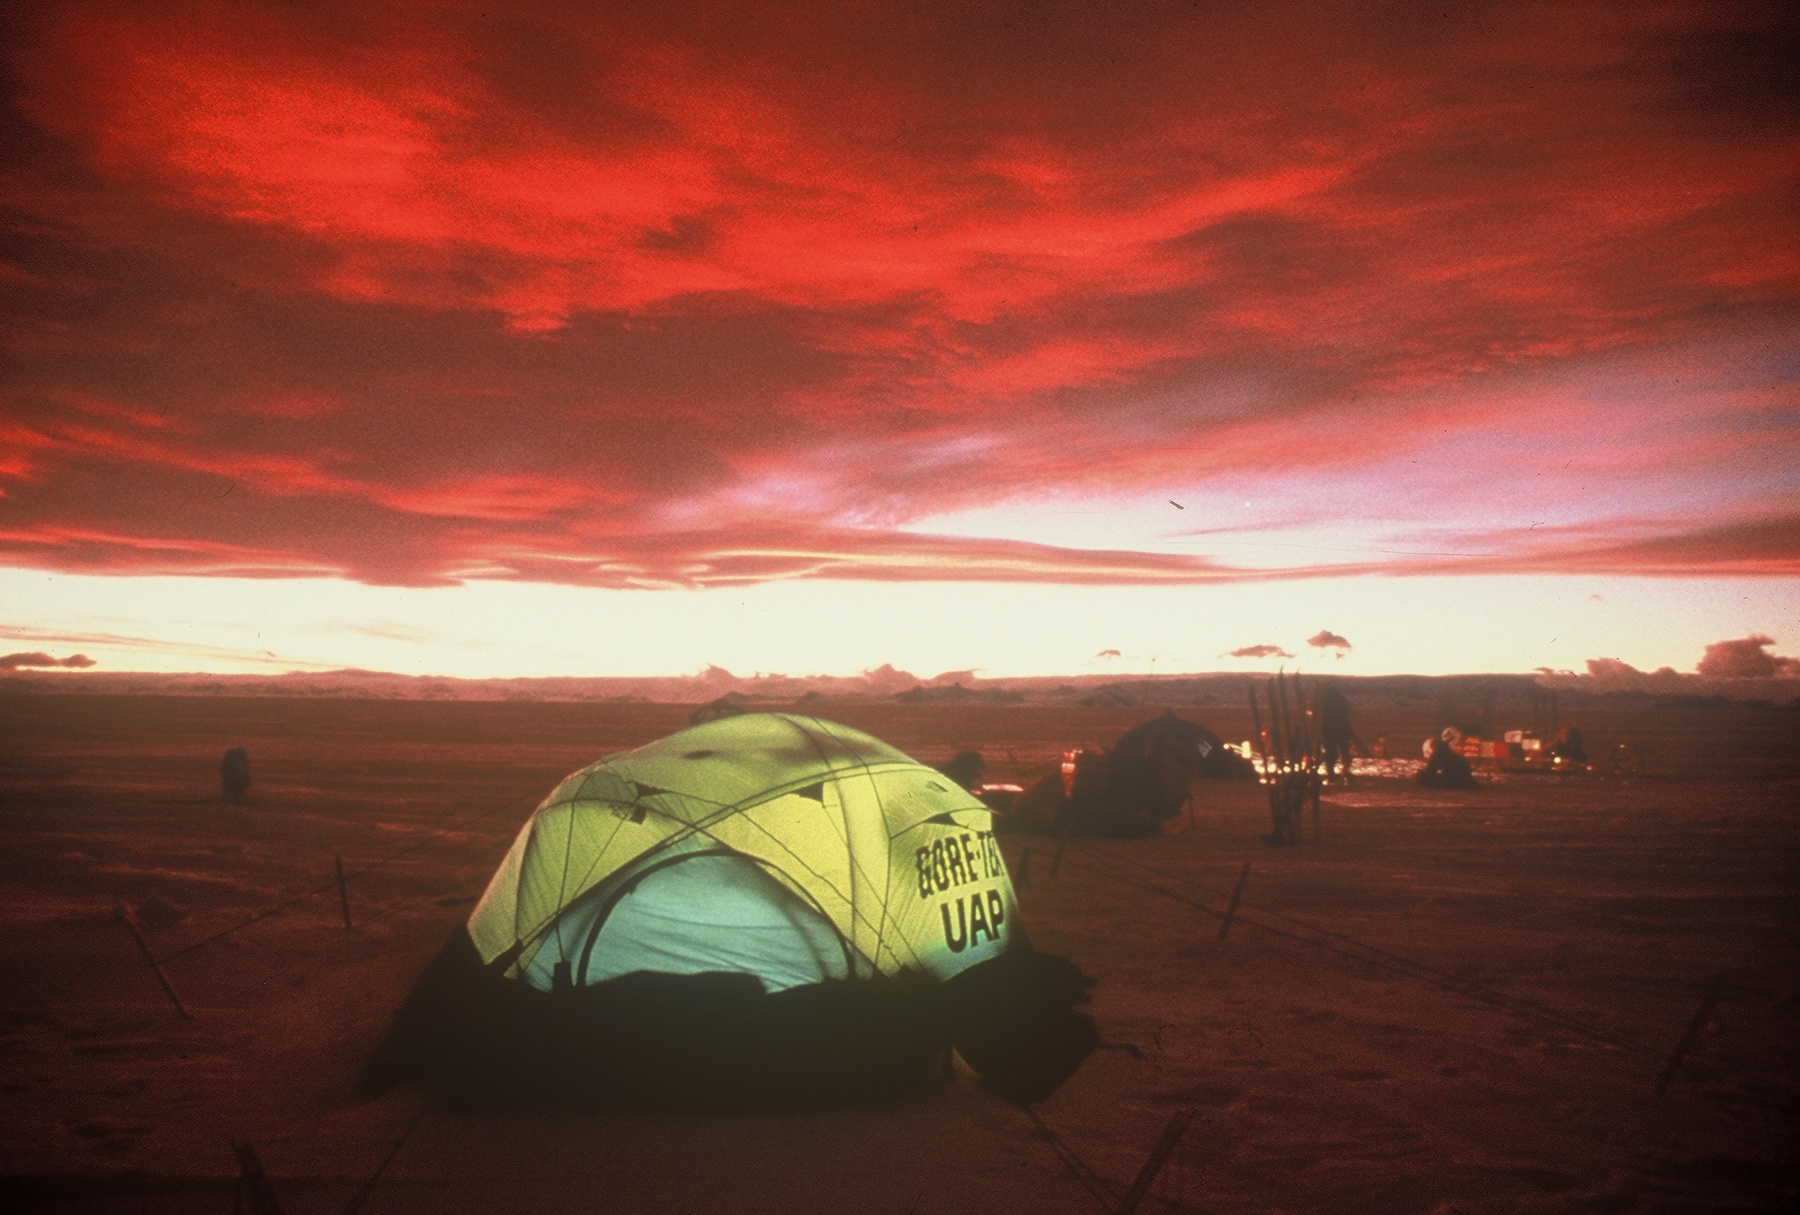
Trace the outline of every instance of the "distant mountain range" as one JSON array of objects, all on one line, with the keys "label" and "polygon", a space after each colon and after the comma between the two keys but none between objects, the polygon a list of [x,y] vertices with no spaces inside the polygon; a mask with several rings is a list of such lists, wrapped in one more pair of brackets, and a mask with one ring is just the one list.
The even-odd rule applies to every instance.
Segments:
[{"label": "distant mountain range", "polygon": [[[948,672],[926,680],[886,665],[856,676],[737,675],[716,666],[690,676],[625,678],[581,677],[462,679],[357,670],[234,675],[23,669],[0,679],[0,695],[65,694],[214,696],[481,701],[616,701],[698,704],[724,698],[755,705],[806,706],[837,701],[897,700],[903,703],[1093,705],[1164,707],[1243,706],[1251,684],[1261,685],[1269,675],[1241,673],[1178,674],[1124,678],[1098,675],[982,679],[972,671]],[[1536,704],[1554,693],[1562,705],[1699,707],[1735,704],[1800,709],[1800,678],[1713,678],[1669,672],[1578,676],[1566,673],[1426,676],[1330,676],[1356,708],[1442,706],[1453,716]],[[1318,676],[1301,676],[1308,690]]]}]

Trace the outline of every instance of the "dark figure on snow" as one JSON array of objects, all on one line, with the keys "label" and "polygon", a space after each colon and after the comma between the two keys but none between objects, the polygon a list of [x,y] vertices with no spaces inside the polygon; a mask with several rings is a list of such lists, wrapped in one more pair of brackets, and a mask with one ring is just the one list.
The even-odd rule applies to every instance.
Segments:
[{"label": "dark figure on snow", "polygon": [[974,791],[980,783],[985,769],[985,763],[979,753],[972,751],[963,751],[948,761],[938,766],[938,770],[965,790]]},{"label": "dark figure on snow", "polygon": [[1585,740],[1578,726],[1572,724],[1560,728],[1550,748],[1553,756],[1567,763],[1588,763],[1588,757],[1585,747]]},{"label": "dark figure on snow", "polygon": [[1425,767],[1417,776],[1418,783],[1431,787],[1448,788],[1471,788],[1476,786],[1470,764],[1447,739],[1440,737],[1429,740]]},{"label": "dark figure on snow", "polygon": [[225,751],[220,763],[220,775],[223,798],[227,801],[236,803],[241,801],[250,783],[250,771],[247,751],[241,747],[234,747]]},{"label": "dark figure on snow", "polygon": [[1350,782],[1352,752],[1364,750],[1362,741],[1355,733],[1351,722],[1349,701],[1335,683],[1325,683],[1320,691],[1318,701],[1319,725],[1322,754],[1321,776],[1328,781],[1340,770],[1346,784]]}]

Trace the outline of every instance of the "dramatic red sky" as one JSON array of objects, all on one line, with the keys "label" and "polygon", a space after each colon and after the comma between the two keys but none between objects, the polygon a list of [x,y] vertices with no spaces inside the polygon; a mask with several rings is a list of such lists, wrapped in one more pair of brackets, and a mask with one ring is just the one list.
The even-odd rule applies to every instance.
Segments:
[{"label": "dramatic red sky", "polygon": [[[493,580],[662,594],[790,581],[1158,587],[1399,575],[1393,591],[1474,577],[1647,578],[1673,603],[1687,586],[1742,587],[1749,617],[1698,623],[1686,646],[1761,629],[1792,649],[1800,540],[1800,37],[1784,6],[1718,3],[793,5],[109,4],[20,5],[5,18],[4,414],[0,416],[0,566],[111,579],[109,618],[127,622],[149,575],[423,588]],[[1236,642],[1302,644],[1314,628],[1351,631],[1326,613],[1291,640],[1242,622]]]}]

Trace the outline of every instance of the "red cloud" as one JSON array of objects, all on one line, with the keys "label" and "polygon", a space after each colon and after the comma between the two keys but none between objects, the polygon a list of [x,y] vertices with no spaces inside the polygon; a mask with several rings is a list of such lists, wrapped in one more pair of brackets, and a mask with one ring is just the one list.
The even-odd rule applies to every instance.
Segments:
[{"label": "red cloud", "polygon": [[1308,639],[1307,644],[1317,648],[1334,648],[1344,652],[1352,648],[1351,643],[1343,637],[1328,630],[1322,630]]},{"label": "red cloud", "polygon": [[[1310,572],[1595,572],[1788,576],[1800,571],[1792,470],[1770,456],[1792,446],[1800,259],[1790,239],[1791,115],[1740,58],[1770,40],[1755,14],[1629,7],[1435,16],[1294,40],[1310,8],[1228,19],[1171,6],[1120,18],[1096,6],[1039,15],[1026,39],[1003,12],[977,3],[904,18],[878,8],[686,6],[677,14],[527,7],[502,26],[479,5],[326,7],[241,3],[177,12],[136,5],[48,3],[8,24],[10,154],[0,187],[19,217],[0,276],[8,311],[0,448],[0,560],[62,569],[343,576],[408,585],[505,576],[612,585],[690,585],[789,577],[1167,582],[1309,572],[1204,555],[1240,521],[1203,515],[1190,489],[1259,498],[1274,520],[1378,517],[1421,542],[1326,546]],[[1196,556],[916,535],[948,511],[1076,494],[1182,501]]]},{"label": "red cloud", "polygon": [[1800,675],[1800,659],[1770,654],[1767,649],[1775,643],[1772,638],[1761,634],[1743,638],[1718,642],[1707,646],[1696,671],[1703,676],[1742,678],[1759,678]]}]

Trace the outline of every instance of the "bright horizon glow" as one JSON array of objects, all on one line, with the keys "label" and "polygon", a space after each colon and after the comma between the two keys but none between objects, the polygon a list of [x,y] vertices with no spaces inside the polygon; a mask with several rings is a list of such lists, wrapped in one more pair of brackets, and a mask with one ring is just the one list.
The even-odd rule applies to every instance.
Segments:
[{"label": "bright horizon glow", "polygon": [[[797,581],[692,591],[623,591],[492,580],[429,589],[368,586],[347,581],[91,576],[0,568],[0,599],[9,605],[0,648],[91,657],[97,670],[233,673],[350,668],[463,678],[688,675],[715,664],[735,674],[850,675],[889,664],[923,678],[972,668],[979,677],[1260,671],[1276,667],[1356,675],[1528,672],[1538,667],[1582,671],[1588,658],[1615,658],[1647,671],[1665,666],[1691,673],[1708,643],[1762,632],[1791,649],[1800,638],[1800,589],[1792,580],[1611,578],[1566,576],[1360,577],[1173,587],[1135,587]],[[1344,636],[1354,647],[1342,658],[1306,642],[1323,629]],[[1233,659],[1230,650],[1264,644],[1283,647],[1293,659]]]}]

